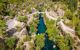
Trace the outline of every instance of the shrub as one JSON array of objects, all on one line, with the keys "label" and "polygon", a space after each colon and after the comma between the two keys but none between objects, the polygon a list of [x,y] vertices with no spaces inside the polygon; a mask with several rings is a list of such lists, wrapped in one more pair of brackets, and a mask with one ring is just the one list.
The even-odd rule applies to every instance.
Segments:
[{"label": "shrub", "polygon": [[27,17],[25,16],[19,16],[18,19],[20,22],[26,22],[27,21]]}]

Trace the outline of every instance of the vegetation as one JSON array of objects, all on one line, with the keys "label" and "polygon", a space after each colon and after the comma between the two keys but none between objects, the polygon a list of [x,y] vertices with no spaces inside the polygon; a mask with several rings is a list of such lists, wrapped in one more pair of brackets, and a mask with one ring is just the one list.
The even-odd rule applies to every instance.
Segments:
[{"label": "vegetation", "polygon": [[[30,43],[29,48],[30,46],[30,50],[52,50],[48,48],[53,47],[51,48],[55,47],[52,45],[54,45],[61,50],[72,50],[70,49],[76,50],[78,49],[74,49],[79,47],[80,50],[79,44],[80,42],[76,42],[78,40],[74,40],[78,38],[75,38],[77,37],[79,37],[80,40],[80,7],[79,8],[80,4],[80,1],[78,0],[0,0],[0,39],[5,39],[4,40],[2,43],[2,40],[0,40],[0,50],[25,50],[23,49],[27,50],[26,49],[27,46],[24,46],[25,41],[26,42],[29,42]],[[39,11],[46,12],[47,9],[49,13],[49,11],[51,11],[57,14],[50,13],[49,15],[53,16],[55,15],[55,19],[57,15],[57,18],[61,13],[59,15],[58,11],[59,12],[63,10],[64,11],[63,15],[65,16],[62,16],[55,21],[51,19],[49,19],[47,18],[45,13],[43,13],[43,15],[40,19],[38,15],[40,14],[38,13],[34,14],[33,10],[34,11],[37,11],[35,12]],[[75,31],[75,35],[74,33],[71,33],[72,34],[74,35],[77,36],[73,38],[71,35],[70,37],[70,33],[68,33],[65,33],[61,28],[60,30],[61,26],[60,28],[61,24],[59,27],[58,23],[62,18],[64,21],[63,23],[67,26]],[[17,26],[19,25],[15,22],[17,24],[14,24],[14,22],[15,21],[10,21],[12,20],[14,20],[12,19],[19,21],[20,23],[24,22],[25,25],[27,25],[22,28],[21,26]],[[31,20],[26,16],[29,14],[33,14],[29,16],[31,18],[32,17],[31,21],[32,20],[29,24],[27,24],[28,22],[28,20]],[[13,29],[14,26],[14,29],[16,30],[9,31],[9,30]],[[13,35],[9,37],[8,34],[12,34]],[[6,24],[10,22],[11,24],[9,25],[8,25]],[[78,47],[75,47],[75,44],[76,43],[77,45]],[[8,28],[10,25],[11,29],[8,29]],[[39,34],[35,34],[38,32],[39,32]],[[46,41],[46,37],[47,35],[47,39]],[[14,25],[13,24],[13,28],[12,25],[13,23]],[[19,37],[17,37],[17,36],[21,36]],[[26,28],[25,30],[23,29]],[[13,22],[12,24],[11,22]],[[15,38],[15,34],[16,36]],[[18,38],[18,42],[17,40]]]},{"label": "vegetation", "polygon": [[[34,18],[32,23],[30,23],[30,32],[32,33],[36,33],[37,29],[37,25],[39,20],[37,19],[34,20]],[[34,17],[35,17],[35,16],[34,15]]]},{"label": "vegetation", "polygon": [[36,29],[33,24],[31,25],[30,26],[30,30],[31,32],[35,32],[36,30],[34,29]]},{"label": "vegetation", "polygon": [[6,22],[5,21],[0,19],[0,36],[3,35],[5,35],[6,26]]},{"label": "vegetation", "polygon": [[68,6],[68,7],[73,13],[77,8],[77,2],[78,4],[77,0],[66,0],[66,2]]},{"label": "vegetation", "polygon": [[23,41],[25,42],[26,41],[30,41],[30,39],[29,35],[25,35],[27,36],[24,36]]},{"label": "vegetation", "polygon": [[36,48],[36,50],[41,50],[44,46],[44,42],[45,38],[44,40],[44,34],[39,34],[41,35],[37,35],[36,38],[35,42]]},{"label": "vegetation", "polygon": [[[5,50],[6,49],[4,41],[5,40],[0,38],[0,50]],[[2,40],[2,41],[1,42],[1,40]]]},{"label": "vegetation", "polygon": [[56,28],[58,27],[55,26],[55,21],[50,20],[46,19],[46,21],[47,31],[46,31],[48,34],[50,40],[55,41],[60,50],[65,50],[63,49],[68,50],[70,50],[73,44],[72,45],[73,42],[71,37],[66,35],[67,36],[60,36],[59,34],[60,30]]},{"label": "vegetation", "polygon": [[5,41],[6,45],[11,49],[16,45],[16,38],[10,37],[11,38],[7,38]]},{"label": "vegetation", "polygon": [[74,42],[70,36],[63,37],[61,36],[62,37],[57,37],[57,41],[56,39],[57,43],[57,44],[60,49],[61,50],[65,50],[63,49],[67,50],[71,50],[72,47]]},{"label": "vegetation", "polygon": [[77,26],[76,28],[76,32],[79,38],[80,38],[80,26]]},{"label": "vegetation", "polygon": [[27,21],[27,17],[25,16],[19,16],[18,19],[20,22],[26,22]]},{"label": "vegetation", "polygon": [[66,10],[64,15],[67,19],[72,20],[73,16],[72,12],[70,10]]}]

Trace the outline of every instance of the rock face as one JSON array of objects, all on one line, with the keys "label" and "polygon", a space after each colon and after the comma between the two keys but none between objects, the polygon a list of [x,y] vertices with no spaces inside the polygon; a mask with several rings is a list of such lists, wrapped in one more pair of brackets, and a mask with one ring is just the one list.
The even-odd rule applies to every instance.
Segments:
[{"label": "rock face", "polygon": [[19,27],[23,28],[24,24],[23,22],[20,22],[14,19],[9,19],[11,20],[8,20],[6,24],[7,24],[8,28],[8,30],[13,29],[11,28],[16,28],[16,26],[21,26]]},{"label": "rock face", "polygon": [[55,10],[51,11],[46,11],[46,15],[48,15],[46,17],[50,18],[48,19],[56,20],[60,17],[64,16],[64,12],[65,14],[64,10],[63,10],[59,8],[57,9],[59,10],[53,11]]},{"label": "rock face", "polygon": [[[24,33],[22,34],[26,33],[26,28],[24,28],[25,24],[22,22],[20,22],[15,19],[12,19],[8,20],[6,24],[7,24],[8,28],[7,26],[8,29],[6,31],[9,36],[13,36],[11,35],[15,36],[14,35],[18,37],[18,38],[21,37],[22,33]],[[19,27],[21,31],[20,32],[16,30],[18,30],[17,26],[18,27]]]},{"label": "rock face", "polygon": [[63,10],[59,8],[58,8],[57,12],[58,16],[64,16],[64,10]]},{"label": "rock face", "polygon": [[29,42],[25,42],[24,45],[25,46],[24,50],[30,50],[31,46],[30,46]]},{"label": "rock face", "polygon": [[59,25],[63,31],[67,33],[71,33],[72,35],[75,34],[75,30],[72,29],[65,25],[62,20],[59,22]]},{"label": "rock face", "polygon": [[22,38],[22,36],[27,34],[26,28],[23,28],[20,32],[16,32],[12,35],[15,36],[20,39]]},{"label": "rock face", "polygon": [[8,36],[12,36],[17,30],[14,28],[11,29],[6,32],[8,35]]}]

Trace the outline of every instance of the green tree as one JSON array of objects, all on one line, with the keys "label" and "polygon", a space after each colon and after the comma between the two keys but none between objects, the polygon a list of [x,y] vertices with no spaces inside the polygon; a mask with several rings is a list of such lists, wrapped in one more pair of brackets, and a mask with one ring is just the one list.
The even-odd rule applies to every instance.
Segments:
[{"label": "green tree", "polygon": [[68,42],[69,41],[63,38],[65,37],[59,36],[56,41],[57,42],[57,46],[61,49],[59,50],[69,50]]},{"label": "green tree", "polygon": [[13,48],[16,43],[16,38],[12,37],[8,38],[5,40],[6,45],[11,49]]},{"label": "green tree", "polygon": [[47,28],[46,32],[48,35],[50,40],[54,41],[54,40],[59,34],[58,33],[58,29],[57,29],[55,21],[47,19],[46,20],[46,26]]},{"label": "green tree", "polygon": [[55,21],[50,20],[46,19],[46,23],[47,29],[46,31],[48,35],[50,40],[55,41],[57,45],[60,49],[61,50],[69,50],[70,49],[68,45],[68,41],[65,37],[64,39],[64,36],[60,36],[59,33],[60,31],[61,30],[57,29]]},{"label": "green tree", "polygon": [[78,17],[74,15],[73,14],[72,22],[74,29],[79,23],[80,22]]},{"label": "green tree", "polygon": [[30,41],[30,36],[29,35],[25,35],[23,39],[24,43],[26,41]]},{"label": "green tree", "polygon": [[77,9],[77,5],[78,1],[76,0],[66,0],[65,2],[67,3],[68,7],[71,11],[72,12],[73,12]]},{"label": "green tree", "polygon": [[36,32],[36,28],[35,28],[34,24],[31,24],[30,27],[30,31],[33,32],[31,33]]},{"label": "green tree", "polygon": [[73,16],[73,14],[70,10],[66,10],[64,16],[64,18],[66,18],[70,20],[72,20]]},{"label": "green tree", "polygon": [[0,38],[0,50],[6,50],[5,44],[4,43],[4,39]]},{"label": "green tree", "polygon": [[0,35],[4,35],[5,34],[6,26],[7,26],[5,21],[0,19]]},{"label": "green tree", "polygon": [[80,39],[80,25],[78,25],[78,27],[77,25],[75,29],[78,36]]},{"label": "green tree", "polygon": [[0,43],[0,50],[6,50],[5,45],[2,43]]},{"label": "green tree", "polygon": [[20,22],[26,22],[27,21],[27,17],[25,16],[19,16],[18,19]]},{"label": "green tree", "polygon": [[4,0],[0,0],[0,15],[5,15],[7,5],[5,4],[7,4],[7,0],[2,1]]},{"label": "green tree", "polygon": [[38,49],[41,50],[44,46],[44,42],[45,38],[44,40],[44,34],[39,34],[41,35],[37,35],[36,38],[35,42],[36,48],[36,50]]},{"label": "green tree", "polygon": [[7,1],[11,4],[17,3],[17,0],[9,0]]}]

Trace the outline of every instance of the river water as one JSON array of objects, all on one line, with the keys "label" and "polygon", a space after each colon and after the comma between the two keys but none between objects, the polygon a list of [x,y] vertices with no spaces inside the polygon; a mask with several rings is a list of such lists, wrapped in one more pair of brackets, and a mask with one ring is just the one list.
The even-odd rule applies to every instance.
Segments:
[{"label": "river water", "polygon": [[45,42],[44,40],[45,46],[41,49],[44,50],[58,50],[58,48],[55,43],[55,42],[52,41],[48,39],[48,35],[46,33],[46,29],[47,29],[45,24],[44,21],[42,14],[40,12],[39,17],[39,21],[37,29],[38,29],[37,34],[40,34],[45,33]]},{"label": "river water", "polygon": [[39,15],[39,21],[37,29],[38,29],[37,34],[45,33],[46,29],[47,29],[45,24],[41,13]]}]

